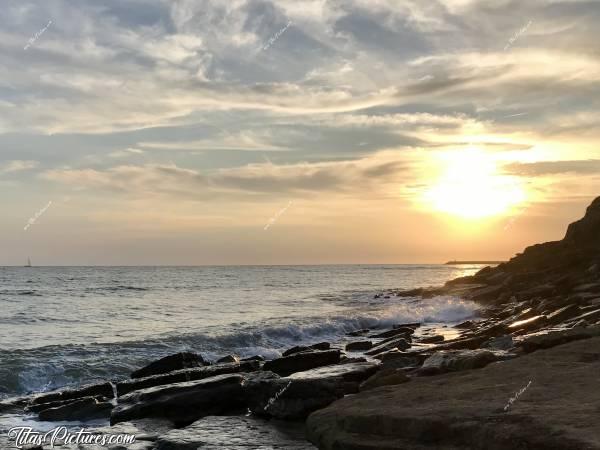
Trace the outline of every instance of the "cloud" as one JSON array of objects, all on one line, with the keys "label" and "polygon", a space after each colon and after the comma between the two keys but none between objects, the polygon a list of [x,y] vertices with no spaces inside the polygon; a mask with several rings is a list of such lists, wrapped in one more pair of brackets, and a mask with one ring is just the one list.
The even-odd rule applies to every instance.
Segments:
[{"label": "cloud", "polygon": [[552,161],[543,161],[532,163],[515,163],[506,165],[504,169],[509,173],[525,177],[533,177],[568,174],[579,175],[600,175],[600,160],[594,159],[588,160]]},{"label": "cloud", "polygon": [[36,161],[28,160],[12,160],[0,165],[0,172],[5,173],[11,173],[24,171],[29,170],[36,168],[40,164]]}]

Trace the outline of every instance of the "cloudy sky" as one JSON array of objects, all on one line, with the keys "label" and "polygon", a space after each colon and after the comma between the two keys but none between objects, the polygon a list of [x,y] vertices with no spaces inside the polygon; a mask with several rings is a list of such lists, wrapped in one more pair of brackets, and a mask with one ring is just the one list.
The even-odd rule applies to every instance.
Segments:
[{"label": "cloudy sky", "polygon": [[600,193],[599,104],[600,83],[599,2],[570,0],[326,0],[79,0],[4,0],[0,16],[0,199],[3,211],[0,226],[0,265],[23,264],[29,255],[34,264],[265,264],[442,262],[449,259],[504,259],[534,242],[561,238],[567,224],[580,216],[591,199]]}]

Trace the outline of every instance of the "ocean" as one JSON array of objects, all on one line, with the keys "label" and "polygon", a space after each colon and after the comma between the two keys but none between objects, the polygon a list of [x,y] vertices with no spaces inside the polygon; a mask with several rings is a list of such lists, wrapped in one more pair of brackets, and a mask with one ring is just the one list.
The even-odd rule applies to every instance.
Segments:
[{"label": "ocean", "polygon": [[196,351],[211,360],[232,353],[243,357],[255,355],[274,357],[293,345],[325,341],[342,342],[348,332],[363,328],[381,328],[398,323],[419,321],[443,326],[470,318],[477,314],[477,305],[457,298],[439,297],[428,299],[389,297],[374,298],[375,294],[391,290],[440,285],[449,279],[474,273],[483,266],[477,265],[452,266],[444,265],[326,265],[322,266],[220,266],[178,267],[1,267],[0,275],[0,398],[108,379],[126,378],[131,371],[157,358],[180,351]]}]

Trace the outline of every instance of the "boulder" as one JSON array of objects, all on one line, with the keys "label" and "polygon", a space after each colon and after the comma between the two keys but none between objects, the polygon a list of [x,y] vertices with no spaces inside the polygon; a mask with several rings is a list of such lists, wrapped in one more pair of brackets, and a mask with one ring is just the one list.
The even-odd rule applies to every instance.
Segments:
[{"label": "boulder", "polygon": [[411,353],[395,351],[390,351],[374,356],[374,358],[379,359],[382,363],[382,369],[401,368],[412,368],[421,366],[423,363],[430,355],[426,353]]},{"label": "boulder", "polygon": [[593,337],[600,336],[600,326],[595,326],[591,327],[578,327],[566,330],[543,332],[524,336],[517,341],[516,346],[522,348],[524,352],[530,353],[541,349],[545,349],[568,343],[574,341],[593,338]]},{"label": "boulder", "polygon": [[177,370],[202,366],[207,365],[202,356],[195,353],[187,352],[182,352],[164,357],[149,364],[131,373],[131,378],[139,378],[171,372]]},{"label": "boulder", "polygon": [[316,350],[328,350],[331,348],[331,344],[328,342],[321,342],[314,344],[310,345],[310,348]]},{"label": "boulder", "polygon": [[[600,449],[600,429],[597,422],[600,391],[597,387],[600,359],[583,356],[600,354],[600,336],[533,353],[474,371],[444,374],[436,377],[415,377],[409,383],[369,390],[338,400],[329,406],[310,415],[307,421],[307,432],[310,440],[322,450],[345,449],[376,450],[407,449],[482,449],[504,450],[525,449]],[[530,386],[505,411],[506,405],[531,381]]]},{"label": "boulder", "polygon": [[503,335],[505,336],[497,337],[493,338],[483,344],[482,347],[483,348],[494,350],[508,350],[514,347],[514,343],[513,339],[511,335]]},{"label": "boulder", "polygon": [[194,450],[198,449],[215,450],[225,449],[231,450],[268,449],[317,450],[314,446],[305,439],[303,424],[289,422],[267,421],[251,417],[237,416],[209,416],[201,419],[184,428],[169,431],[158,438],[156,442],[155,450]]},{"label": "boulder", "polygon": [[372,341],[357,341],[355,342],[351,342],[346,345],[345,348],[346,351],[362,351],[372,349],[373,345]]},{"label": "boulder", "polygon": [[393,329],[387,331],[373,334],[368,337],[370,338],[390,338],[398,336],[407,337],[414,332],[414,330],[406,327],[399,328]]},{"label": "boulder", "polygon": [[119,398],[117,406],[113,409],[110,420],[112,424],[136,419],[151,418],[162,418],[170,420],[177,425],[188,424],[204,416],[218,414],[233,411],[244,406],[242,385],[245,378],[239,374],[226,374],[200,380],[153,387],[132,392]]},{"label": "boulder", "polygon": [[297,353],[265,362],[263,370],[274,372],[281,376],[287,376],[293,373],[308,370],[327,365],[340,363],[340,350],[327,350],[325,351],[316,351]]},{"label": "boulder", "polygon": [[354,393],[358,391],[359,383],[367,379],[379,370],[378,364],[370,362],[355,362],[346,364],[332,365],[318,368],[292,374],[286,379],[293,380],[308,380],[312,379],[319,380],[328,380],[339,384],[345,394]]},{"label": "boulder", "polygon": [[282,352],[282,356],[289,356],[298,353],[309,352],[313,350],[308,346],[301,345],[299,346],[295,346]]},{"label": "boulder", "polygon": [[388,369],[383,369],[373,375],[364,382],[360,384],[360,391],[363,391],[383,386],[395,385],[404,383],[410,381],[410,379],[403,371],[399,369],[387,368]]},{"label": "boulder", "polygon": [[116,384],[118,396],[121,396],[133,391],[146,388],[163,385],[182,382],[199,380],[219,375],[244,372],[252,372],[260,369],[260,362],[253,360],[236,363],[217,364],[210,366],[179,370],[165,374],[123,381]]},{"label": "boulder", "polygon": [[104,382],[105,383],[90,384],[75,388],[63,389],[37,395],[31,400],[31,404],[37,404],[76,399],[86,397],[102,396],[110,399],[114,397],[113,386],[108,382]]},{"label": "boulder", "polygon": [[84,421],[103,418],[109,418],[113,407],[112,403],[105,401],[100,401],[92,396],[74,400],[62,405],[41,410],[38,414],[40,420],[45,421]]},{"label": "boulder", "polygon": [[248,361],[257,361],[261,362],[265,361],[265,358],[263,356],[259,355],[254,355],[254,356],[243,358],[240,360],[241,362]]}]

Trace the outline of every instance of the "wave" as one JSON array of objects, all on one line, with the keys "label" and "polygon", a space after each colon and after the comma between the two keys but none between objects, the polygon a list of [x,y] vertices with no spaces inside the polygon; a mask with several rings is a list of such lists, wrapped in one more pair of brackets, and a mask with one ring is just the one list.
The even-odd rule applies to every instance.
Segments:
[{"label": "wave", "polygon": [[84,345],[56,345],[20,350],[0,350],[0,396],[10,396],[47,390],[105,379],[126,379],[132,371],[157,358],[180,351],[195,351],[212,360],[229,353],[234,353],[242,357],[259,354],[267,358],[278,357],[284,349],[300,344],[310,344],[322,341],[337,342],[344,338],[349,332],[364,328],[388,328],[396,324],[412,322],[433,323],[454,323],[476,316],[477,304],[448,297],[436,297],[431,299],[378,304],[379,309],[351,311],[345,316],[306,318],[278,318],[262,325],[232,324],[227,327],[228,332],[205,332],[158,336],[153,339],[112,343],[96,343]]}]

